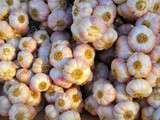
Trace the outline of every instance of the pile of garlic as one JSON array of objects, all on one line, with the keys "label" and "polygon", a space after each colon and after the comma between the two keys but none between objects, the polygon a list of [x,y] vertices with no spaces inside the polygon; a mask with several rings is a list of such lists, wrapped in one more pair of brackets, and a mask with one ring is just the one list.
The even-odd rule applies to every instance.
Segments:
[{"label": "pile of garlic", "polygon": [[5,116],[10,120],[35,120],[39,114],[43,114],[42,120],[84,120],[83,114],[89,113],[92,117],[96,117],[101,120],[160,120],[160,0],[69,0],[0,0],[0,86],[2,86],[0,96],[0,119]]}]

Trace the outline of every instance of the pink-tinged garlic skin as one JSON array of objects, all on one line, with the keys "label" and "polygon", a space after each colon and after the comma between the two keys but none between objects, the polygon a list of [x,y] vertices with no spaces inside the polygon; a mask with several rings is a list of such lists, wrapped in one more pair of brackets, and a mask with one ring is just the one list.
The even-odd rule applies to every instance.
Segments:
[{"label": "pink-tinged garlic skin", "polygon": [[114,106],[113,105],[110,105],[106,106],[100,106],[97,108],[97,112],[98,116],[100,119],[100,120],[104,120],[102,119],[107,120],[114,120],[113,111]]},{"label": "pink-tinged garlic skin", "polygon": [[152,119],[155,120],[159,120],[160,118],[160,107],[154,111],[152,115]]},{"label": "pink-tinged garlic skin", "polygon": [[109,76],[109,71],[108,67],[103,63],[102,62],[98,63],[95,67],[95,74],[94,74],[97,79],[104,78],[102,79],[107,79]]},{"label": "pink-tinged garlic skin", "polygon": [[16,103],[26,103],[28,99],[30,96],[30,91],[28,86],[22,83],[18,83],[20,84],[15,84],[10,87],[8,91],[8,95],[9,99],[13,104]]},{"label": "pink-tinged garlic skin", "polygon": [[49,40],[45,40],[47,41],[44,41],[41,45],[38,50],[38,57],[42,59],[44,62],[44,63],[48,63],[49,61],[49,57],[51,46],[51,44]]},{"label": "pink-tinged garlic skin", "polygon": [[154,108],[150,106],[145,106],[147,107],[143,107],[141,111],[141,119],[144,120],[151,120],[152,119],[152,115],[154,111]]},{"label": "pink-tinged garlic skin", "polygon": [[53,67],[50,71],[49,75],[53,81],[54,83],[55,84],[64,88],[68,88],[72,86],[72,83],[69,82],[65,80],[63,73],[63,71],[59,69],[54,68]]},{"label": "pink-tinged garlic skin", "polygon": [[81,2],[75,5],[73,5],[72,10],[73,8],[72,12],[73,20],[75,21],[80,20],[88,16],[92,16],[91,15],[93,11],[93,9],[90,3],[84,1],[82,2]]},{"label": "pink-tinged garlic skin", "polygon": [[4,19],[4,17],[8,14],[9,10],[9,7],[6,1],[7,0],[1,0],[0,3],[0,9],[1,7],[0,12],[0,20]]},{"label": "pink-tinged garlic skin", "polygon": [[55,31],[57,32],[53,32],[50,38],[52,43],[56,43],[55,42],[60,40],[64,41],[62,40],[66,41],[64,40],[70,40],[71,38],[70,34],[68,32],[62,31]]},{"label": "pink-tinged garlic skin", "polygon": [[127,69],[127,66],[124,60],[120,58],[117,58],[113,60],[111,64],[111,69],[113,77],[119,82],[123,82],[121,83],[126,82],[129,80],[130,76]]},{"label": "pink-tinged garlic skin", "polygon": [[64,66],[63,75],[64,73],[64,78],[68,81],[74,84],[78,85],[82,85],[86,83],[90,80],[91,80],[92,72],[89,65],[83,60],[79,58],[77,58],[69,60],[67,64]]},{"label": "pink-tinged garlic skin", "polygon": [[21,4],[20,5],[20,0],[6,0],[6,2],[8,5],[10,9],[10,11],[15,10],[13,9],[18,9],[19,8]]},{"label": "pink-tinged garlic skin", "polygon": [[153,63],[155,63],[159,64],[160,60],[160,45],[156,45],[158,46],[154,46],[156,47],[151,51],[150,56],[152,60]]},{"label": "pink-tinged garlic skin", "polygon": [[156,108],[160,107],[160,88],[154,88],[152,93],[151,94],[147,99],[148,104],[155,108]]},{"label": "pink-tinged garlic skin", "polygon": [[114,5],[114,2],[111,0],[96,0],[98,1],[98,5],[96,6],[101,5],[99,6],[103,5],[101,6],[106,5],[108,6],[109,5]]},{"label": "pink-tinged garlic skin", "polygon": [[156,34],[160,32],[160,16],[159,15],[154,13],[148,12],[148,13],[141,17],[136,21],[136,25],[143,25],[149,28],[150,29]]},{"label": "pink-tinged garlic skin", "polygon": [[94,63],[95,53],[95,52],[93,48],[87,44],[83,44],[76,46],[76,47],[73,52],[73,56],[76,58],[80,58],[87,62],[91,67]]},{"label": "pink-tinged garlic skin", "polygon": [[89,112],[91,115],[96,116],[97,114],[97,109],[99,106],[97,102],[93,96],[88,96],[85,100],[84,106],[85,110]]},{"label": "pink-tinged garlic skin", "polygon": [[117,10],[118,14],[124,18],[125,19],[130,20],[128,21],[132,21],[136,20],[136,17],[132,14],[132,10],[127,6],[127,3],[123,3],[119,5],[118,4]]},{"label": "pink-tinged garlic skin", "polygon": [[72,19],[68,12],[62,9],[56,9],[52,11],[52,12],[48,17],[48,27],[52,29],[54,31],[61,31],[68,27],[72,22]]},{"label": "pink-tinged garlic skin", "polygon": [[93,16],[88,16],[90,17],[86,17],[80,21],[78,26],[77,27],[78,31],[79,31],[78,33],[80,37],[78,37],[81,42],[86,41],[87,43],[90,42],[88,43],[94,42],[102,37],[104,32],[106,31],[106,27],[105,23],[102,18]]},{"label": "pink-tinged garlic skin", "polygon": [[35,92],[30,90],[30,96],[27,101],[26,104],[29,105],[34,106],[38,106],[40,103],[42,99],[41,94],[40,92]]},{"label": "pink-tinged garlic skin", "polygon": [[128,0],[114,0],[112,1],[119,5],[120,4],[121,4],[127,1]]},{"label": "pink-tinged garlic skin", "polygon": [[79,110],[78,109],[80,106],[83,99],[82,100],[82,95],[79,89],[73,87],[73,88],[68,89],[65,93],[66,93],[66,96],[67,94],[70,98],[71,102],[71,108],[75,110]]},{"label": "pink-tinged garlic skin", "polygon": [[152,69],[152,70],[148,75],[146,79],[150,84],[152,87],[157,87],[155,86],[160,87],[160,68],[159,64],[153,64]]},{"label": "pink-tinged garlic skin", "polygon": [[42,73],[38,73],[36,74],[31,78],[30,83],[31,84],[29,84],[31,89],[36,92],[42,92],[47,91],[51,83],[50,84],[50,79],[49,78],[46,74]]},{"label": "pink-tinged garlic skin", "polygon": [[55,102],[55,106],[58,111],[61,112],[71,109],[71,101],[69,97],[69,95],[68,97],[65,93],[63,94],[62,94],[56,98]]},{"label": "pink-tinged garlic skin", "polygon": [[3,80],[3,81],[12,80],[16,73],[16,68],[14,63],[10,61],[0,61],[0,67],[1,65],[0,70],[0,81]]},{"label": "pink-tinged garlic skin", "polygon": [[136,15],[134,16],[139,17],[145,14],[145,12],[146,14],[149,8],[149,1],[147,0],[133,0],[135,1],[131,0],[127,0],[126,3],[129,9],[131,9],[133,15]]},{"label": "pink-tinged garlic skin", "polygon": [[45,115],[47,119],[48,120],[58,120],[59,114],[59,113],[56,109],[54,105],[50,104],[46,106],[45,109]]},{"label": "pink-tinged garlic skin", "polygon": [[0,60],[7,60],[5,61],[10,60],[12,60],[15,56],[16,53],[14,52],[16,52],[14,46],[10,45],[12,44],[5,43],[4,44],[0,46]]},{"label": "pink-tinged garlic skin", "polygon": [[118,57],[124,59],[128,59],[133,53],[132,49],[129,47],[128,42],[128,37],[126,36],[120,36],[117,41],[116,46],[116,53]]},{"label": "pink-tinged garlic skin", "polygon": [[94,8],[98,5],[98,1],[96,0],[82,0],[84,1],[79,0],[75,0],[74,3],[74,5],[76,5],[82,2],[86,2],[90,4],[91,4],[92,8]]},{"label": "pink-tinged garlic skin", "polygon": [[94,42],[93,43],[93,47],[94,45],[95,49],[100,50],[108,49],[111,48],[116,41],[118,37],[118,35],[115,29],[111,27],[102,35],[104,36],[100,37],[102,38]]},{"label": "pink-tinged garlic skin", "polygon": [[126,85],[121,83],[117,83],[115,87],[116,91],[117,91],[116,96],[116,102],[128,101],[132,101],[132,97],[128,95],[128,93],[126,91]]},{"label": "pink-tinged garlic skin", "polygon": [[31,65],[33,60],[33,56],[32,53],[31,53],[27,50],[22,50],[24,51],[20,51],[17,56],[17,60],[20,66],[24,68],[29,68]]},{"label": "pink-tinged garlic skin", "polygon": [[26,69],[22,68],[22,69],[17,70],[16,77],[19,82],[26,83],[26,84],[29,83],[30,80],[33,74],[31,70]]},{"label": "pink-tinged garlic skin", "polygon": [[34,52],[37,47],[37,43],[36,40],[35,40],[31,37],[22,37],[20,40],[19,45],[19,49],[22,50],[27,50],[31,52]]},{"label": "pink-tinged garlic skin", "polygon": [[127,65],[128,71],[130,74],[131,75],[137,78],[147,77],[150,72],[151,72],[152,66],[151,60],[149,56],[141,52],[139,53],[135,52],[132,56],[129,57],[127,61]]},{"label": "pink-tinged garlic skin", "polygon": [[103,81],[101,82],[98,81],[94,83],[92,91],[93,91],[93,96],[96,100],[98,104],[99,103],[101,105],[107,105],[114,101],[116,97],[116,91],[112,85],[112,84],[105,82],[107,81]]},{"label": "pink-tinged garlic skin", "polygon": [[118,33],[120,36],[127,35],[128,35],[128,34],[132,29],[134,26],[131,24],[122,24],[122,25],[118,27]]},{"label": "pink-tinged garlic skin", "polygon": [[69,110],[65,112],[64,112],[59,116],[59,120],[81,120],[81,117],[79,112],[73,110]]},{"label": "pink-tinged garlic skin", "polygon": [[146,80],[142,79],[135,79],[133,80],[132,80],[127,84],[126,89],[127,92],[131,97],[136,98],[141,98],[148,97],[152,92],[152,87]]},{"label": "pink-tinged garlic skin", "polygon": [[44,41],[49,39],[49,36],[46,30],[37,30],[39,31],[35,31],[33,35],[33,39],[35,39],[36,40],[38,44],[42,44]]},{"label": "pink-tinged garlic skin", "polygon": [[7,95],[8,95],[8,91],[11,86],[15,84],[18,84],[18,81],[14,79],[8,81],[6,81],[3,86],[3,92]]},{"label": "pink-tinged garlic skin", "polygon": [[12,45],[17,51],[19,43],[19,39],[18,38],[15,38],[7,40],[7,43],[11,45]]},{"label": "pink-tinged garlic skin", "polygon": [[50,84],[50,87],[48,89],[45,93],[45,99],[46,99],[48,103],[54,103],[57,98],[62,94],[64,94],[64,92],[63,88],[52,84],[51,86]]},{"label": "pink-tinged garlic skin", "polygon": [[29,19],[27,13],[26,13],[21,10],[15,10],[11,12],[9,16],[9,23],[14,29],[17,33],[21,34],[25,34],[28,30],[29,28],[28,27],[29,23]]},{"label": "pink-tinged garlic skin", "polygon": [[13,104],[10,109],[9,112],[9,119],[12,120],[16,120],[18,119],[23,120],[21,119],[27,120],[31,120],[35,117],[36,113],[36,111],[34,107],[26,105],[27,104],[23,104],[19,103],[20,104]]},{"label": "pink-tinged garlic skin", "polygon": [[39,22],[43,22],[43,21],[47,20],[47,18],[49,14],[49,12],[50,12],[47,4],[42,0],[30,0],[28,6],[29,4],[29,13],[32,19]]},{"label": "pink-tinged garlic skin", "polygon": [[51,52],[49,57],[50,63],[50,64],[56,68],[63,68],[64,65],[68,62],[71,57],[72,59],[72,52],[71,48],[68,47],[64,45],[59,45],[56,47],[51,49]]},{"label": "pink-tinged garlic skin", "polygon": [[106,25],[108,26],[112,25],[116,16],[116,6],[113,4],[109,5],[105,5],[101,6],[103,5],[99,6],[98,6],[94,9],[93,16],[97,16],[102,18],[105,22]]},{"label": "pink-tinged garlic skin", "polygon": [[8,116],[8,113],[11,106],[11,104],[8,98],[9,97],[4,96],[0,96],[0,107],[1,105],[0,110],[0,115],[3,116]]},{"label": "pink-tinged garlic skin", "polygon": [[48,6],[51,11],[53,11],[55,9],[59,8],[66,9],[67,5],[67,1],[65,0],[47,0]]},{"label": "pink-tinged garlic skin", "polygon": [[11,27],[6,21],[0,21],[0,27],[1,25],[0,30],[0,39],[4,40],[8,41],[7,40],[15,37],[15,32]]},{"label": "pink-tinged garlic skin", "polygon": [[142,25],[137,25],[139,26],[134,27],[131,31],[128,36],[128,43],[131,48],[135,51],[138,52],[142,52],[147,53],[151,52],[151,51],[155,46],[156,42],[156,38],[153,32],[148,28]]},{"label": "pink-tinged garlic skin", "polygon": [[140,108],[139,104],[135,102],[127,101],[123,102],[121,102],[117,103],[114,107],[113,114],[115,119],[118,120],[125,120],[129,119],[134,120],[135,119]]}]

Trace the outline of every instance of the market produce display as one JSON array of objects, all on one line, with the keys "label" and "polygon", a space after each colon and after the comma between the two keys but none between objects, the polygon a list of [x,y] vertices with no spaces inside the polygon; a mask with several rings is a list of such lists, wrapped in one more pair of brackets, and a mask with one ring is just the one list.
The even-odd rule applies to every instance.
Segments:
[{"label": "market produce display", "polygon": [[[0,92],[0,120],[4,118],[11,120],[36,120],[40,113],[43,117],[37,119],[48,120],[93,120],[94,117],[98,120],[160,120],[160,0],[0,0]],[[92,118],[86,118],[83,114],[89,114]]]}]

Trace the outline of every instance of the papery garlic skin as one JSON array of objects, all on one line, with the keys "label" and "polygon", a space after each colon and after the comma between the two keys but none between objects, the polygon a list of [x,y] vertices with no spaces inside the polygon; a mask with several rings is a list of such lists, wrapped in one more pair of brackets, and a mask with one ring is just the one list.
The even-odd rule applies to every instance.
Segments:
[{"label": "papery garlic skin", "polygon": [[128,43],[129,45],[134,51],[139,52],[149,53],[154,47],[156,43],[156,39],[154,33],[148,28],[144,26],[140,25],[139,25],[135,27],[131,30],[131,31],[128,36]]},{"label": "papery garlic skin", "polygon": [[24,83],[20,83],[18,84],[13,85],[9,88],[8,92],[8,96],[10,100],[13,104],[16,103],[26,103],[27,100],[30,96],[30,91],[27,85],[23,84]]},{"label": "papery garlic skin", "polygon": [[117,4],[121,4],[127,1],[125,0],[113,0],[113,2],[115,2]]},{"label": "papery garlic skin", "polygon": [[113,3],[112,5],[108,5],[98,6],[94,9],[93,15],[96,16],[100,17],[104,20],[106,25],[109,26],[113,23],[116,16],[116,7]]},{"label": "papery garlic skin", "polygon": [[10,11],[15,10],[13,9],[18,9],[20,6],[20,0],[6,0],[7,3],[10,9]]},{"label": "papery garlic skin", "polygon": [[78,112],[71,110],[69,111],[64,112],[59,116],[59,120],[81,120],[80,114]]},{"label": "papery garlic skin", "polygon": [[136,80],[132,80],[127,84],[126,89],[127,93],[134,98],[141,98],[148,97],[152,92],[152,88],[150,84],[145,80],[141,79],[134,79]]},{"label": "papery garlic skin", "polygon": [[122,25],[118,27],[118,33],[120,36],[124,36],[128,35],[128,34],[132,29],[134,26],[131,24],[122,24]]},{"label": "papery garlic skin", "polygon": [[151,60],[149,56],[141,52],[140,53],[136,52],[128,58],[127,63],[127,67],[130,74],[131,75],[137,78],[148,77],[146,76],[150,73],[152,66]]},{"label": "papery garlic skin", "polygon": [[59,114],[54,105],[50,104],[46,106],[45,109],[45,115],[47,119],[48,120],[54,120],[52,119],[57,120],[58,120],[58,118]]},{"label": "papery garlic skin", "polygon": [[52,12],[48,17],[48,27],[52,29],[54,31],[61,31],[65,29],[66,28],[71,24],[72,20],[71,15],[70,17],[69,13],[66,13],[68,12],[62,9],[56,9],[52,11]]},{"label": "papery garlic skin", "polygon": [[53,11],[55,9],[60,8],[65,9],[67,6],[67,1],[65,0],[47,0],[48,6],[51,11]]},{"label": "papery garlic skin", "polygon": [[153,63],[158,63],[158,65],[160,61],[158,60],[160,60],[160,56],[159,52],[160,50],[160,46],[158,45],[151,51],[150,56],[151,58]]},{"label": "papery garlic skin", "polygon": [[71,101],[71,105],[72,109],[77,110],[78,108],[78,106],[79,108],[82,101],[82,95],[80,91],[76,88],[71,88],[66,91],[66,95],[68,95],[70,97]]},{"label": "papery garlic skin", "polygon": [[135,119],[138,112],[140,108],[138,103],[134,102],[130,102],[126,101],[127,102],[123,102],[117,103],[114,107],[113,114],[115,119],[118,120],[124,120],[131,119],[131,120]]},{"label": "papery garlic skin", "polygon": [[69,95],[68,97],[65,93],[63,94],[62,94],[56,98],[55,102],[55,106],[58,111],[61,112],[71,109],[71,101],[69,97]]},{"label": "papery garlic skin", "polygon": [[0,12],[0,20],[4,19],[4,17],[8,14],[9,10],[9,7],[6,1],[7,0],[1,0],[0,3],[0,9],[1,7]]},{"label": "papery garlic skin", "polygon": [[116,91],[112,85],[112,84],[105,82],[107,81],[103,81],[101,82],[98,81],[94,83],[93,88],[93,96],[96,100],[98,104],[99,103],[101,105],[107,105],[114,101],[116,97]]},{"label": "papery garlic skin", "polygon": [[9,16],[9,23],[14,29],[17,33],[24,34],[28,31],[29,27],[28,29],[29,21],[29,19],[27,13],[24,12],[20,10],[15,10],[11,12]]},{"label": "papery garlic skin", "polygon": [[30,96],[27,101],[26,104],[32,106],[38,106],[40,103],[42,99],[41,94],[40,92],[37,92],[30,90]]},{"label": "papery garlic skin", "polygon": [[11,106],[11,104],[9,100],[6,96],[0,96],[0,107],[1,105],[0,110],[0,115],[3,116],[8,116],[8,113]]},{"label": "papery garlic skin", "polygon": [[49,36],[46,30],[37,30],[39,31],[35,31],[33,35],[33,37],[37,42],[38,44],[42,44],[44,41],[49,39]]},{"label": "papery garlic skin", "polygon": [[16,51],[14,47],[15,46],[13,46],[10,44],[6,43],[0,46],[0,59],[3,60],[7,60],[5,61],[10,60],[11,60],[15,57],[15,53]]},{"label": "papery garlic skin", "polygon": [[54,103],[58,97],[62,94],[64,94],[64,92],[63,88],[60,87],[52,84],[51,86],[50,84],[50,86],[46,92],[45,95],[45,99],[46,99],[48,103]]},{"label": "papery garlic skin", "polygon": [[155,120],[159,120],[160,118],[160,113],[159,115],[160,111],[160,108],[159,108],[155,110],[152,115],[152,119]]},{"label": "papery garlic skin", "polygon": [[74,49],[73,54],[75,58],[81,58],[85,61],[91,66],[94,64],[95,52],[93,48],[87,44],[83,44],[79,45]]},{"label": "papery garlic skin", "polygon": [[33,56],[32,53],[31,53],[27,50],[22,50],[24,51],[20,51],[17,56],[17,60],[21,67],[25,68],[29,68],[31,65],[33,60]]},{"label": "papery garlic skin", "polygon": [[12,45],[17,51],[19,43],[19,39],[18,38],[15,38],[7,40],[7,43],[11,45]]},{"label": "papery garlic skin", "polygon": [[49,9],[47,4],[42,0],[32,0],[30,1],[29,2],[29,13],[32,19],[36,21],[41,22],[46,20],[49,14]]},{"label": "papery garlic skin", "polygon": [[15,32],[11,27],[6,21],[0,21],[0,27],[1,25],[0,30],[0,39],[3,39],[7,41],[7,40],[15,37]]},{"label": "papery garlic skin", "polygon": [[16,68],[14,63],[10,61],[1,61],[0,64],[1,68],[0,66],[0,80],[11,80],[16,74]]},{"label": "papery garlic skin", "polygon": [[30,83],[31,84],[29,84],[31,89],[36,92],[36,91],[39,92],[47,91],[51,83],[50,84],[50,79],[49,78],[46,74],[42,73],[38,73],[36,74],[31,78]]},{"label": "papery garlic skin", "polygon": [[51,49],[50,58],[49,56],[50,60],[50,64],[56,68],[63,68],[65,64],[69,61],[70,58],[72,58],[72,52],[70,48],[66,46],[62,45],[58,45],[57,47]]},{"label": "papery garlic skin", "polygon": [[117,56],[121,58],[126,59],[133,54],[133,52],[131,48],[130,48],[128,44],[128,40],[127,36],[120,36],[117,41],[116,46],[116,52]]},{"label": "papery garlic skin", "polygon": [[49,73],[49,75],[53,81],[53,83],[64,88],[70,88],[72,85],[72,83],[68,81],[64,78],[63,71],[60,69],[52,68]]},{"label": "papery garlic skin", "polygon": [[84,84],[90,80],[90,78],[92,75],[92,73],[89,65],[83,60],[79,58],[77,58],[73,59],[69,60],[69,61],[64,67],[64,72],[63,70],[64,76],[64,78],[68,81],[75,84],[80,85]]},{"label": "papery garlic skin", "polygon": [[152,115],[154,111],[154,108],[150,106],[145,106],[147,107],[142,108],[141,113],[141,119],[144,120],[151,120],[152,119]]},{"label": "papery garlic skin", "polygon": [[160,89],[158,88],[154,88],[152,93],[151,94],[147,99],[148,104],[155,108],[158,108],[160,105]]},{"label": "papery garlic skin", "polygon": [[72,9],[74,10],[72,10],[73,20],[75,20],[76,21],[91,15],[93,11],[92,5],[89,3],[84,1],[82,2],[81,2],[77,4],[73,5]]},{"label": "papery garlic skin", "polygon": [[93,96],[89,96],[85,99],[85,103],[84,106],[85,110],[89,112],[90,114],[94,116],[98,114],[97,113],[96,111],[98,107],[99,106],[97,102]]},{"label": "papery garlic skin", "polygon": [[34,117],[36,113],[35,109],[33,107],[23,104],[19,103],[21,104],[14,104],[12,105],[10,110],[9,111],[9,119],[12,120],[16,120],[18,119],[23,120],[21,119],[28,120],[32,120]]},{"label": "papery garlic skin", "polygon": [[19,49],[22,50],[27,50],[31,52],[35,52],[33,51],[35,50],[37,46],[37,42],[31,37],[22,37],[19,43]]},{"label": "papery garlic skin", "polygon": [[117,81],[121,82],[125,82],[129,80],[130,76],[127,69],[127,66],[124,60],[119,58],[115,59],[114,59],[111,64],[111,71],[114,78],[116,78]]},{"label": "papery garlic skin", "polygon": [[132,101],[132,97],[126,92],[126,85],[121,83],[122,84],[117,83],[119,84],[116,84],[115,88],[117,92],[116,95],[116,100],[117,102],[128,101]]},{"label": "papery garlic skin", "polygon": [[33,74],[31,70],[25,69],[21,68],[23,69],[18,69],[16,74],[16,78],[19,79],[17,80],[23,83],[27,83],[25,84],[29,83],[30,80]]},{"label": "papery garlic skin", "polygon": [[114,106],[112,105],[108,105],[110,106],[99,106],[97,109],[97,113],[100,119],[101,120],[101,119],[104,120],[102,119],[107,120],[114,120],[113,111]]}]

